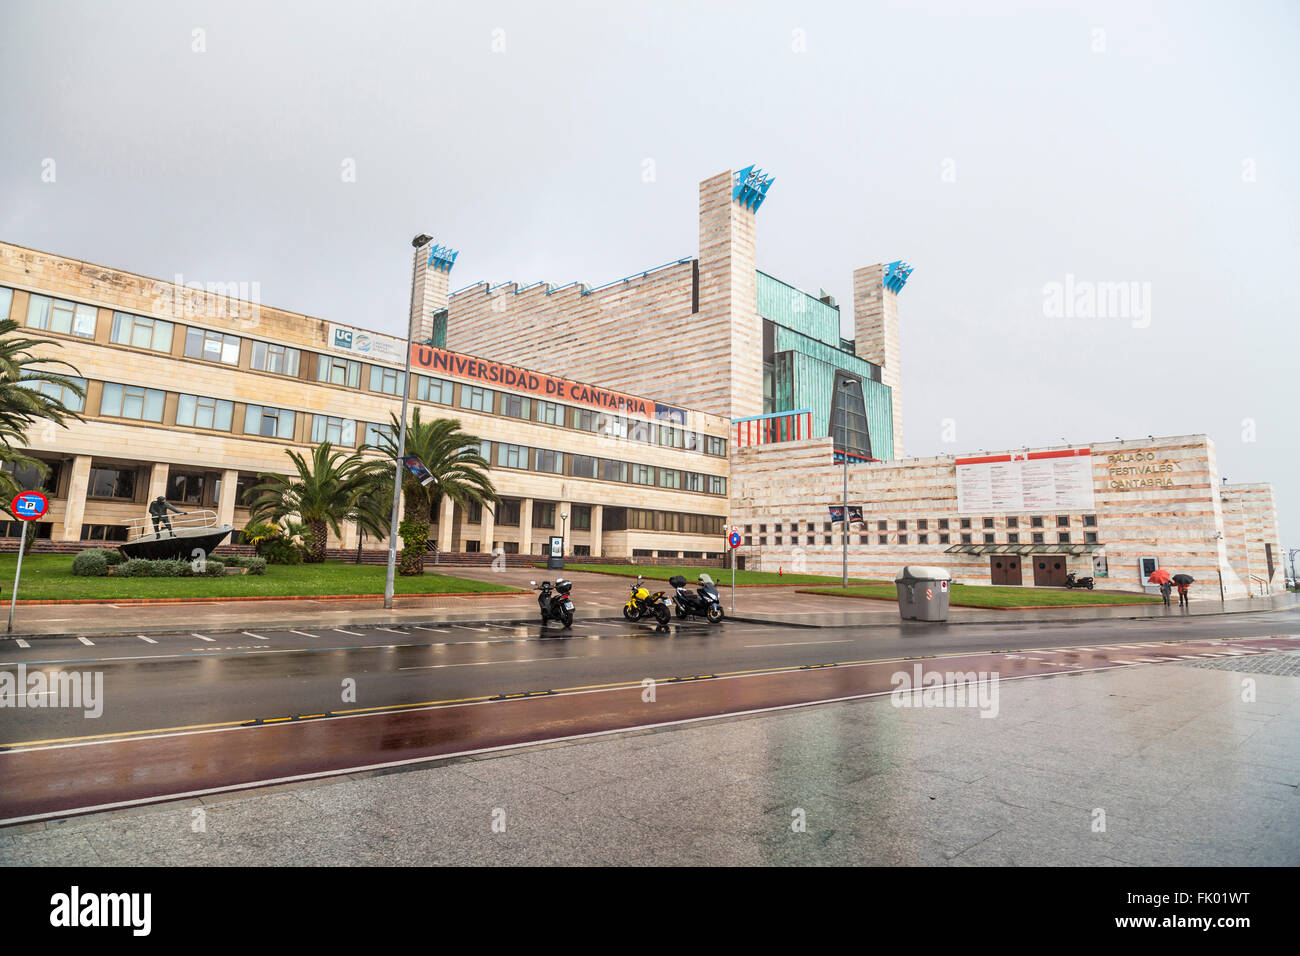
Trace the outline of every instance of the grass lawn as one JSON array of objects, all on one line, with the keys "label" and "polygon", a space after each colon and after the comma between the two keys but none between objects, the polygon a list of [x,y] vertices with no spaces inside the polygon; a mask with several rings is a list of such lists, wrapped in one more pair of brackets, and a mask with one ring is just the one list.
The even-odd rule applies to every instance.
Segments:
[{"label": "grass lawn", "polygon": [[[1103,593],[1080,590],[1067,590],[996,586],[979,586],[955,584],[951,586],[950,604],[956,606],[981,607],[985,608],[1069,606],[1119,604],[1145,604],[1158,603],[1161,599],[1156,596],[1133,594]],[[809,589],[807,593],[813,593],[898,600],[896,585],[892,583],[860,586]]]},{"label": "grass lawn", "polygon": [[[188,597],[281,596],[360,594],[383,595],[387,567],[350,564],[338,561],[290,566],[268,564],[265,575],[230,575],[218,578],[151,578],[81,577],[71,574],[72,555],[37,554],[24,556],[19,600],[182,598]],[[396,594],[431,594],[461,592],[509,592],[517,589],[486,582],[426,572],[423,576],[395,577]],[[16,554],[0,554],[0,585],[5,601],[11,599],[16,559]]]},{"label": "grass lawn", "polygon": [[[566,563],[565,571],[582,571],[613,574],[634,577],[640,574],[651,580],[666,580],[679,573],[690,582],[695,582],[701,572],[708,573],[718,585],[730,585],[732,572],[728,569],[709,567],[634,566],[593,564],[589,565]],[[735,574],[736,585],[773,585],[777,584],[796,585],[802,584],[817,585],[837,584],[841,581],[840,577],[818,575],[768,572],[737,570]],[[850,578],[851,583],[867,584],[867,580]]]}]

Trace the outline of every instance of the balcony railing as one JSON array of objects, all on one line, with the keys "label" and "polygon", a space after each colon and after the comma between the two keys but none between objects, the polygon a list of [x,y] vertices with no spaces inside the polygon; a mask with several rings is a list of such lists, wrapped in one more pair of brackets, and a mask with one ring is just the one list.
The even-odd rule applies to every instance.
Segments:
[{"label": "balcony railing", "polygon": [[769,444],[813,438],[810,409],[799,409],[737,419],[733,419],[734,433],[734,447]]}]

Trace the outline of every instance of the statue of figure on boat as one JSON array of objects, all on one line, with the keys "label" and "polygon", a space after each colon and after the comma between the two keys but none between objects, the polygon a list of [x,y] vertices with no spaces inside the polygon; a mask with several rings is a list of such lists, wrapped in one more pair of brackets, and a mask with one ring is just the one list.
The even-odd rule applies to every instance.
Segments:
[{"label": "statue of figure on boat", "polygon": [[[149,504],[147,516],[126,520],[129,539],[118,548],[129,558],[190,560],[197,549],[207,556],[234,530],[230,524],[218,525],[216,513],[210,510],[188,512],[175,508],[161,495]],[[177,516],[173,521],[171,513]]]}]

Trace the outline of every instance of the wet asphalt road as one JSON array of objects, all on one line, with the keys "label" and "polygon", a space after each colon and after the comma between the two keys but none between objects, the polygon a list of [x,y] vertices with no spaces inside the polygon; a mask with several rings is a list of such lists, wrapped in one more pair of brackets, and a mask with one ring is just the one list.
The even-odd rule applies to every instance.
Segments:
[{"label": "wet asphalt road", "polygon": [[1300,609],[1281,612],[1209,617],[1044,625],[910,625],[893,628],[801,628],[728,622],[714,628],[701,621],[673,622],[665,635],[650,625],[611,620],[581,621],[568,634],[554,625],[544,632],[537,626],[432,624],[423,626],[278,629],[235,633],[180,632],[146,637],[61,638],[0,645],[0,670],[89,671],[103,674],[103,716],[88,719],[81,710],[58,708],[5,708],[0,711],[0,746],[337,711],[471,700],[500,695],[599,687],[642,681],[779,668],[985,651],[1300,634]]}]

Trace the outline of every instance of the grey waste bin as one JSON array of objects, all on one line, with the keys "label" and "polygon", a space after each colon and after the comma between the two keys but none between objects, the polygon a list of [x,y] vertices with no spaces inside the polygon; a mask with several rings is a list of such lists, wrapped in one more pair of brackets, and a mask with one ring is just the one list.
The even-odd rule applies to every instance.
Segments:
[{"label": "grey waste bin", "polygon": [[947,621],[952,577],[946,569],[932,566],[906,566],[896,580],[900,615],[904,620]]}]

